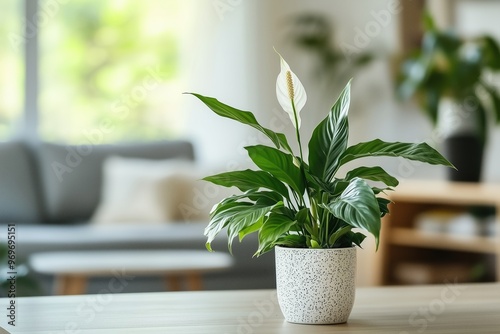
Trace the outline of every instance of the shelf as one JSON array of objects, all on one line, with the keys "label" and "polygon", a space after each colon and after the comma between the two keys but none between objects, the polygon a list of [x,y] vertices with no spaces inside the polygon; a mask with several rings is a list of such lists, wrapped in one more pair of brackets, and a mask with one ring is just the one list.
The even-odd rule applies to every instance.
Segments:
[{"label": "shelf", "polygon": [[394,192],[388,192],[389,198],[395,202],[426,203],[461,205],[488,205],[500,207],[500,184],[480,183],[466,183],[438,181],[423,181],[407,180],[399,185]]},{"label": "shelf", "polygon": [[455,235],[442,233],[430,232],[425,232],[407,228],[394,228],[390,233],[390,243],[395,245],[434,249],[439,249],[480,253],[493,254],[497,253],[500,246],[496,243],[500,242],[492,237],[468,236]]},{"label": "shelf", "polygon": [[[393,191],[386,194],[394,203],[390,205],[391,214],[384,217],[381,244],[383,248],[381,278],[382,284],[394,284],[398,282],[396,269],[399,265],[407,263],[431,263],[435,260],[441,260],[450,265],[458,265],[465,264],[470,267],[472,263],[481,263],[486,270],[483,274],[486,280],[494,279],[500,283],[500,183],[466,183],[432,180],[405,180]],[[416,228],[419,215],[430,210],[449,210],[455,212],[462,212],[472,206],[486,206],[495,208],[495,215],[497,235],[489,236],[462,235],[443,232],[434,232]],[[449,269],[451,275],[458,275],[458,271]],[[494,255],[490,257],[482,256],[483,254]]]}]

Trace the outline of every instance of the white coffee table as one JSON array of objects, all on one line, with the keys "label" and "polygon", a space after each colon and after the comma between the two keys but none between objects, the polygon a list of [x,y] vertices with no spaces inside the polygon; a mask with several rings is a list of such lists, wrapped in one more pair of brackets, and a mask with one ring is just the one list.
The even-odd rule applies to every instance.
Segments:
[{"label": "white coffee table", "polygon": [[186,279],[188,290],[202,290],[201,273],[216,271],[227,269],[232,266],[232,257],[226,253],[211,253],[207,251],[195,250],[153,250],[149,251],[137,250],[104,251],[76,251],[36,253],[30,256],[29,263],[33,271],[56,276],[56,294],[85,294],[88,277],[114,277],[117,282],[119,278],[134,276],[160,275],[165,277],[169,290],[180,290],[182,276]]}]

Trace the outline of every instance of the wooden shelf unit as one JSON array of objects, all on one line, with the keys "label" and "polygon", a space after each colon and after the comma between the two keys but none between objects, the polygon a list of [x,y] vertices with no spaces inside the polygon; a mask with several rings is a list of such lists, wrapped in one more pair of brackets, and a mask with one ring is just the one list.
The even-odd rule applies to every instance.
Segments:
[{"label": "wooden shelf unit", "polygon": [[[486,254],[493,255],[495,259],[495,273],[496,281],[500,281],[500,184],[478,183],[464,183],[440,181],[421,181],[414,180],[402,182],[395,191],[388,194],[389,199],[394,202],[390,205],[390,214],[383,218],[381,241],[382,266],[380,282],[385,285],[401,283],[395,278],[395,269],[399,264],[417,262],[423,263],[444,260],[449,264],[459,262],[461,257],[472,256],[480,256]],[[419,230],[414,226],[415,218],[423,212],[434,209],[442,209],[454,211],[462,211],[472,206],[490,206],[495,208],[496,228],[497,234],[493,236],[457,235],[444,232],[430,232]],[[439,258],[446,253],[446,259]]]}]

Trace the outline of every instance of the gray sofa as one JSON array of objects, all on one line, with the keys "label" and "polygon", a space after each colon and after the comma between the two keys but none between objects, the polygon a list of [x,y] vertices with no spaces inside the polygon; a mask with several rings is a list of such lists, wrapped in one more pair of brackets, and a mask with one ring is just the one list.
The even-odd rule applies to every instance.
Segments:
[{"label": "gray sofa", "polygon": [[[99,203],[101,187],[101,170],[104,160],[111,155],[149,159],[162,159],[179,158],[194,159],[193,145],[186,141],[173,141],[112,145],[67,146],[49,143],[42,143],[31,145],[18,141],[0,143],[0,222],[3,236],[1,242],[6,243],[6,225],[10,223],[16,224],[17,236],[17,251],[18,260],[26,259],[32,253],[46,251],[124,249],[204,249],[205,238],[202,233],[206,223],[190,223],[182,222],[157,226],[139,225],[111,228],[97,228],[87,222]],[[251,237],[234,246],[234,265],[230,270],[206,275],[204,284],[207,289],[229,289],[270,288],[274,287],[274,257],[271,253],[257,259],[251,257],[257,246],[257,239]],[[130,285],[125,292],[162,290],[163,286],[153,278],[147,278]],[[219,251],[227,251],[227,239],[222,236],[214,242],[214,250]],[[49,293],[50,277],[38,276],[46,292]],[[91,284],[89,292],[100,291],[99,280]]]}]

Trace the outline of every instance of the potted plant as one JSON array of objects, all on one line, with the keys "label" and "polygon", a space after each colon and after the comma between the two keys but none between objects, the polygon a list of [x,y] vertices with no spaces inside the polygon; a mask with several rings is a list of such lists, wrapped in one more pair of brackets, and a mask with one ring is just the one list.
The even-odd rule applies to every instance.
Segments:
[{"label": "potted plant", "polygon": [[[259,247],[254,255],[258,256],[276,247],[277,285],[278,300],[286,320],[293,323],[326,324],[346,322],[353,304],[355,291],[354,281],[356,266],[356,246],[360,246],[365,238],[364,234],[355,229],[370,233],[375,237],[377,248],[382,218],[388,211],[389,200],[380,194],[398,185],[398,180],[379,166],[366,166],[355,168],[342,177],[337,175],[339,168],[353,160],[366,157],[379,156],[401,157],[428,163],[452,166],[442,155],[425,143],[386,142],[377,139],[348,147],[348,112],[350,101],[350,82],[346,86],[326,117],[315,129],[309,142],[309,154],[307,162],[303,157],[302,142],[299,129],[301,123],[300,112],[307,100],[304,87],[281,56],[281,72],[277,77],[276,89],[278,101],[293,123],[299,150],[298,156],[293,152],[285,135],[263,127],[251,112],[239,110],[223,103],[214,98],[192,93],[215,113],[255,128],[270,139],[274,147],[263,145],[249,146],[245,148],[258,169],[226,172],[204,178],[214,184],[227,187],[237,187],[243,193],[225,198],[212,209],[210,222],[205,230],[207,248],[211,251],[211,243],[219,232],[226,228],[230,250],[234,238],[242,239],[250,233],[258,233]],[[384,185],[379,187],[371,185],[367,181],[374,181]]]},{"label": "potted plant", "polygon": [[444,153],[459,170],[450,170],[450,179],[456,181],[465,181],[478,182],[480,178],[484,147],[488,137],[488,125],[490,118],[500,122],[500,98],[494,85],[488,82],[487,75],[500,69],[500,48],[493,38],[487,35],[466,39],[458,36],[452,32],[439,30],[435,25],[431,16],[427,12],[424,17],[424,26],[425,30],[421,48],[412,55],[404,62],[399,76],[397,88],[398,95],[405,99],[416,96],[424,110],[434,125],[438,127],[439,134],[443,142]]}]

